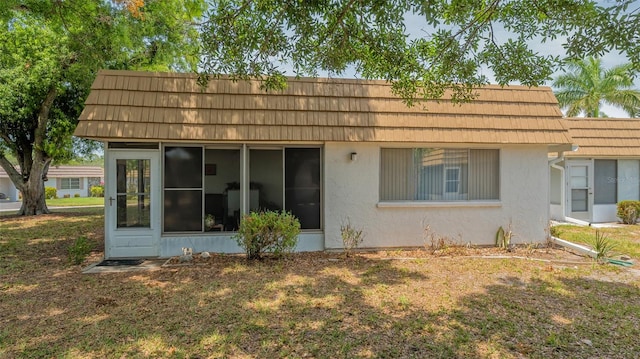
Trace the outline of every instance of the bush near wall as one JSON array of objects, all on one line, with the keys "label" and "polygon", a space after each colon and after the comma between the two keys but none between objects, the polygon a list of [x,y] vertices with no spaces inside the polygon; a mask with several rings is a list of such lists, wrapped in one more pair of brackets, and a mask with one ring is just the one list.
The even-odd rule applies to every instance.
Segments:
[{"label": "bush near wall", "polygon": [[55,199],[58,197],[57,194],[57,189],[54,187],[45,187],[45,199]]},{"label": "bush near wall", "polygon": [[104,197],[104,186],[100,185],[95,185],[97,186],[92,186],[90,189],[90,193],[91,197]]},{"label": "bush near wall", "polygon": [[261,259],[264,253],[269,253],[278,257],[290,252],[295,248],[300,230],[300,221],[289,212],[264,211],[262,212],[253,212],[247,215],[243,216],[237,233],[234,237],[240,247],[244,249],[248,259]]},{"label": "bush near wall", "polygon": [[628,224],[633,224],[637,223],[640,218],[640,201],[632,201],[628,200],[626,201],[622,201],[617,204],[617,216],[621,219],[623,223]]}]

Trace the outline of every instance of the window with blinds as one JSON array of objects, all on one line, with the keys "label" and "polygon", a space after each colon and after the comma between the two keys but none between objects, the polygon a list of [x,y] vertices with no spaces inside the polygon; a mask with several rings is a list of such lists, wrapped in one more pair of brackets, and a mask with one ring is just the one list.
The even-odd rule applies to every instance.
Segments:
[{"label": "window with blinds", "polygon": [[499,150],[495,149],[407,148],[403,149],[381,148],[380,201],[456,201],[499,200]]}]

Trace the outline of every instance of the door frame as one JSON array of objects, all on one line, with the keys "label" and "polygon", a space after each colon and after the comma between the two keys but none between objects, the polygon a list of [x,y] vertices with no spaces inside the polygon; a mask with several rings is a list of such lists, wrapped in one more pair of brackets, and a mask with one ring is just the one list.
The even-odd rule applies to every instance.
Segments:
[{"label": "door frame", "polygon": [[[161,232],[160,209],[161,197],[160,154],[159,150],[125,149],[127,150],[112,149],[105,151],[105,210],[105,258],[123,258],[158,257],[160,252],[160,240]],[[117,228],[116,224],[117,218],[117,207],[115,199],[117,195],[117,168],[116,164],[119,159],[129,160],[133,159],[150,160],[150,190],[149,194],[150,218],[150,228]],[[141,245],[136,245],[138,240]]]},{"label": "door frame", "polygon": [[[567,160],[565,173],[566,199],[567,216],[573,218],[589,222],[592,221],[594,201],[593,190],[594,192],[594,167],[593,160]],[[574,167],[587,166],[587,188],[581,187],[576,189],[585,189],[587,192],[587,211],[576,212],[572,211],[572,191],[573,187],[571,183],[572,169]]]}]

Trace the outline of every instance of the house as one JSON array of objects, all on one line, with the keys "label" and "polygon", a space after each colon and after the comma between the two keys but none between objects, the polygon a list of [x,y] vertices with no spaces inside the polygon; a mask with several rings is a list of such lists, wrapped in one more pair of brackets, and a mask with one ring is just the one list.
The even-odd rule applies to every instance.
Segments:
[{"label": "house", "polygon": [[582,118],[572,118],[564,120],[575,145],[575,151],[564,152],[550,161],[550,197],[552,218],[562,220],[567,217],[593,223],[618,221],[616,204],[623,200],[640,200],[640,119]]},{"label": "house", "polygon": [[[195,251],[242,252],[232,237],[242,215],[256,209],[288,210],[300,219],[302,230],[296,250],[313,251],[343,248],[339,227],[348,220],[367,234],[362,247],[402,247],[427,245],[426,229],[457,242],[491,245],[499,227],[512,226],[516,242],[543,242],[549,218],[547,153],[571,149],[571,142],[554,95],[549,88],[487,86],[478,90],[478,98],[470,104],[455,105],[445,101],[428,101],[410,108],[392,94],[387,82],[344,79],[290,79],[286,91],[264,92],[258,82],[238,81],[223,77],[212,79],[204,89],[199,86],[195,75],[101,70],[94,83],[74,135],[104,141],[106,162],[105,257],[166,257],[181,254],[181,247],[191,247]],[[216,228],[204,226],[208,214],[215,216]]]},{"label": "house", "polygon": [[[104,172],[102,167],[94,166],[50,166],[45,183],[45,187],[53,187],[57,189],[57,195],[61,198],[66,196],[73,197],[77,195],[81,197],[86,197],[90,196],[90,186],[98,185],[104,180]],[[0,167],[0,193],[4,194],[6,198],[13,201],[17,201],[19,197],[18,191],[9,177],[2,167]]]}]

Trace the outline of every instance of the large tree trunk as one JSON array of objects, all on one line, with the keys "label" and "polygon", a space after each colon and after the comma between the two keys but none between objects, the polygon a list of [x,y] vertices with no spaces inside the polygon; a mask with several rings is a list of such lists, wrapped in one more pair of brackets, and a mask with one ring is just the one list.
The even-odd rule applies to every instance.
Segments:
[{"label": "large tree trunk", "polygon": [[17,215],[37,215],[50,213],[45,201],[44,178],[48,170],[50,160],[48,160],[44,163],[34,163],[29,174],[29,178],[20,189],[22,196],[22,205]]},{"label": "large tree trunk", "polygon": [[[50,213],[45,203],[44,179],[46,176],[52,159],[44,150],[47,131],[47,127],[49,122],[49,113],[57,94],[56,86],[52,86],[49,90],[41,105],[35,124],[34,122],[33,142],[24,141],[18,145],[11,146],[19,163],[19,169],[13,166],[4,156],[0,154],[0,164],[5,170],[16,187],[21,192],[22,198],[22,203],[21,208],[18,213],[20,215],[37,215]],[[5,133],[1,137],[6,143],[11,144],[11,139]]]}]

